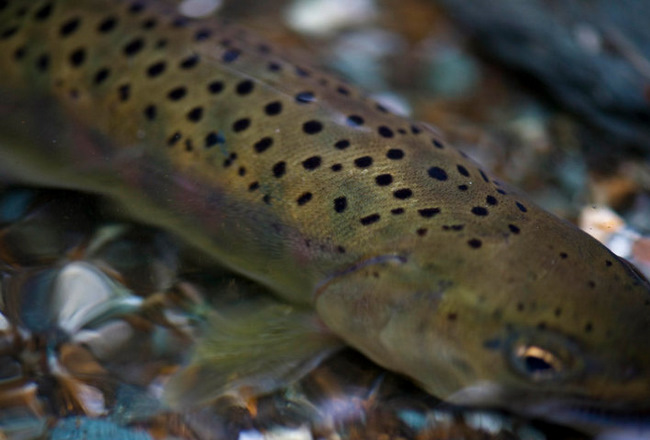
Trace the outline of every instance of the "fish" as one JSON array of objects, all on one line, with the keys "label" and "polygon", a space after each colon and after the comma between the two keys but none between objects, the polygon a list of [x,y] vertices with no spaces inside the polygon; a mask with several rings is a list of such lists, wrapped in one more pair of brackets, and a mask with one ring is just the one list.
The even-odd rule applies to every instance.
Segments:
[{"label": "fish", "polygon": [[[167,400],[177,407],[207,401],[227,389],[226,381],[237,378],[266,392],[309,369],[312,360],[342,341],[385,368],[408,377],[432,395],[456,404],[504,408],[520,414],[581,425],[599,415],[645,411],[650,401],[650,285],[635,268],[569,222],[548,213],[448,143],[434,126],[394,114],[356,87],[271,44],[250,31],[216,18],[190,19],[179,14],[173,2],[141,0],[0,0],[0,169],[4,179],[97,193],[113,201],[125,216],[170,231],[206,258],[272,291],[282,304],[241,309],[215,325],[212,342],[178,379],[171,379]],[[219,329],[246,343],[230,342],[240,362],[219,362],[215,351],[225,343]],[[258,358],[248,374],[258,379],[248,383],[236,369]],[[264,365],[292,365],[280,379]]]}]

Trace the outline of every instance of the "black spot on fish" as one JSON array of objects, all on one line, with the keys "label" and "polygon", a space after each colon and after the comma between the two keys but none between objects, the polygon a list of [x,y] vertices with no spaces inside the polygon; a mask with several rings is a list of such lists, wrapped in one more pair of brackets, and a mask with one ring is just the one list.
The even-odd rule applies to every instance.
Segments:
[{"label": "black spot on fish", "polygon": [[277,101],[276,101],[269,103],[264,107],[264,111],[266,115],[270,116],[274,116],[280,114],[282,111],[282,106],[281,102]]},{"label": "black spot on fish", "polygon": [[225,144],[225,138],[221,133],[215,132],[211,132],[206,135],[205,142],[205,147],[208,148],[212,147],[218,144]]},{"label": "black spot on fish", "polygon": [[249,118],[241,118],[234,122],[232,126],[233,131],[238,133],[243,131],[250,127],[251,121]]},{"label": "black spot on fish", "polygon": [[335,148],[340,149],[338,150],[343,150],[349,147],[350,146],[350,142],[351,141],[343,139],[345,140],[340,140],[338,141],[334,144]]},{"label": "black spot on fish", "polygon": [[473,207],[471,210],[471,211],[474,215],[481,216],[486,216],[488,215],[488,211],[486,208],[482,207]]},{"label": "black spot on fish", "polygon": [[436,148],[443,149],[444,147],[444,146],[440,141],[436,139],[432,139],[432,143]]},{"label": "black spot on fish", "polygon": [[404,213],[405,212],[404,208],[395,208],[390,210],[391,214],[396,215],[400,215]]},{"label": "black spot on fish", "polygon": [[250,183],[248,187],[248,190],[252,192],[253,191],[257,190],[260,187],[259,182],[255,181],[251,183]]},{"label": "black spot on fish", "polygon": [[164,61],[160,61],[150,65],[147,69],[147,75],[152,78],[156,77],[162,74],[166,69],[166,64]]},{"label": "black spot on fish", "polygon": [[508,227],[510,231],[514,234],[519,234],[520,232],[520,228],[513,224],[509,224]]},{"label": "black spot on fish", "polygon": [[367,216],[360,219],[360,223],[365,226],[378,222],[380,219],[380,215],[376,213]]},{"label": "black spot on fish", "polygon": [[527,212],[528,208],[527,210],[526,206],[519,202],[516,202],[516,205],[518,209],[522,212]]},{"label": "black spot on fish", "polygon": [[428,231],[428,229],[426,228],[420,228],[416,230],[417,235],[422,237],[426,235]]},{"label": "black spot on fish", "polygon": [[305,122],[303,125],[303,130],[306,134],[313,135],[318,133],[322,131],[323,127],[322,123],[316,120],[312,120]]},{"label": "black spot on fish", "polygon": [[24,46],[20,46],[22,47],[19,47],[14,51],[13,56],[16,61],[20,61],[21,60],[25,57],[26,53],[26,49]]},{"label": "black spot on fish", "polygon": [[482,245],[482,244],[481,240],[477,239],[469,239],[467,243],[471,248],[476,249],[480,248]]},{"label": "black spot on fish", "polygon": [[200,59],[199,55],[195,54],[192,55],[184,59],[179,63],[179,67],[186,70],[194,68],[198,63],[199,63]]},{"label": "black spot on fish", "polygon": [[399,160],[403,158],[404,154],[403,150],[399,149],[391,149],[387,152],[386,156],[388,159],[395,160]]},{"label": "black spot on fish", "polygon": [[342,164],[338,163],[337,164],[333,164],[331,167],[331,169],[333,172],[337,172],[342,170],[343,168]]},{"label": "black spot on fish", "polygon": [[388,127],[386,126],[380,126],[378,129],[378,131],[379,135],[385,138],[392,138],[394,135],[393,131]]},{"label": "black spot on fish", "polygon": [[155,19],[151,18],[144,21],[141,26],[143,30],[148,30],[152,29],[157,26],[157,22]]},{"label": "black spot on fish", "polygon": [[44,72],[48,70],[50,63],[50,59],[48,55],[46,54],[41,54],[36,60],[36,67],[40,72]]},{"label": "black spot on fish", "polygon": [[130,93],[131,89],[129,84],[124,84],[118,87],[118,94],[119,100],[123,102],[127,101],[130,97]]},{"label": "black spot on fish", "polygon": [[367,168],[371,166],[373,162],[373,161],[372,157],[368,156],[363,156],[354,160],[354,164],[359,168]]},{"label": "black spot on fish", "polygon": [[108,78],[110,74],[110,70],[107,68],[103,68],[96,72],[94,79],[94,84],[98,85],[102,83]]},{"label": "black spot on fish", "polygon": [[218,94],[223,91],[224,87],[224,85],[222,81],[214,81],[208,84],[208,91],[212,94]]},{"label": "black spot on fish", "polygon": [[105,19],[98,25],[97,29],[99,33],[107,33],[113,30],[117,25],[117,18],[113,17],[109,17]]},{"label": "black spot on fish", "polygon": [[8,29],[7,29],[1,33],[0,34],[0,38],[4,39],[8,39],[17,33],[18,29],[18,27],[12,27]]},{"label": "black spot on fish", "polygon": [[265,151],[272,146],[274,140],[270,137],[264,137],[254,144],[254,148],[257,153],[261,153]]},{"label": "black spot on fish", "polygon": [[334,209],[337,213],[341,213],[345,211],[347,207],[347,201],[346,197],[342,196],[335,199],[334,200]]},{"label": "black spot on fish", "polygon": [[564,252],[561,252],[559,255],[561,259],[566,259],[568,258],[568,254]]},{"label": "black spot on fish", "polygon": [[383,174],[376,176],[375,180],[377,185],[382,186],[386,186],[391,184],[393,180],[393,178],[391,174]]},{"label": "black spot on fish", "polygon": [[146,118],[150,120],[154,120],[156,118],[157,110],[155,106],[156,105],[151,104],[147,106],[146,106],[144,110],[144,114]]},{"label": "black spot on fish", "polygon": [[349,115],[346,120],[346,124],[351,127],[358,127],[364,124],[364,120],[361,116],[357,115]]},{"label": "black spot on fish", "polygon": [[130,5],[129,9],[128,9],[131,14],[138,14],[144,10],[144,6],[142,3],[138,2],[135,2]]},{"label": "black spot on fish", "polygon": [[461,191],[467,191],[469,189],[468,185],[463,184],[456,187]]},{"label": "black spot on fish", "polygon": [[169,99],[173,101],[177,101],[181,99],[186,96],[187,92],[186,88],[182,86],[179,86],[169,91],[167,95]]},{"label": "black spot on fish", "polygon": [[280,161],[273,166],[272,170],[274,177],[279,178],[283,176],[286,172],[286,162],[282,161]]},{"label": "black spot on fish", "polygon": [[299,206],[303,206],[304,205],[312,199],[312,193],[308,192],[306,192],[299,196],[299,197],[296,201]]},{"label": "black spot on fish", "polygon": [[189,121],[196,123],[200,121],[202,119],[204,110],[202,106],[198,106],[193,108],[188,112],[186,116]]},{"label": "black spot on fish", "polygon": [[441,181],[445,181],[449,178],[445,170],[439,167],[435,166],[430,168],[429,167],[428,173],[431,178]]},{"label": "black spot on fish", "polygon": [[34,15],[34,19],[38,21],[43,21],[50,17],[53,7],[52,8],[52,3],[48,2],[38,9],[36,11]]},{"label": "black spot on fish", "polygon": [[340,94],[346,96],[350,95],[350,91],[346,87],[340,86],[335,90]]},{"label": "black spot on fish", "polygon": [[73,34],[78,29],[80,24],[80,19],[77,17],[73,17],[75,18],[70,19],[63,24],[60,28],[59,32],[62,37],[67,37]]},{"label": "black spot on fish", "polygon": [[178,132],[173,133],[167,140],[167,143],[170,147],[175,145],[182,137],[181,133],[177,131]]},{"label": "black spot on fish", "polygon": [[498,204],[498,203],[497,199],[493,196],[489,195],[487,196],[486,197],[486,203],[489,205],[494,206]]},{"label": "black spot on fish", "polygon": [[489,183],[489,180],[485,172],[481,169],[479,169],[479,172],[483,180],[487,183]]},{"label": "black spot on fish", "polygon": [[267,66],[268,70],[274,72],[279,72],[281,69],[281,65],[275,62],[269,62]]},{"label": "black spot on fish", "polygon": [[307,170],[313,170],[321,166],[321,157],[317,156],[312,156],[302,162],[303,167]]},{"label": "black spot on fish", "polygon": [[136,38],[126,44],[123,48],[123,52],[127,57],[131,57],[136,55],[143,49],[144,45],[144,40],[141,38]]},{"label": "black spot on fish", "polygon": [[398,199],[402,199],[402,200],[410,198],[413,194],[411,189],[407,188],[402,188],[404,189],[398,189],[393,192],[393,196]]},{"label": "black spot on fish", "polygon": [[411,125],[411,130],[412,134],[417,135],[421,133],[421,129],[415,125]]},{"label": "black spot on fish", "polygon": [[457,169],[460,174],[464,176],[469,177],[470,175],[468,170],[462,165],[457,165]]},{"label": "black spot on fish", "polygon": [[82,48],[78,48],[71,53],[69,57],[70,64],[74,67],[78,67],[82,65],[85,60],[86,56],[86,51]]},{"label": "black spot on fish", "polygon": [[440,213],[440,209],[438,208],[426,208],[424,209],[419,209],[418,212],[422,217],[426,218],[430,218]]},{"label": "black spot on fish", "polygon": [[235,90],[238,95],[243,96],[250,94],[253,90],[254,89],[254,85],[253,81],[249,80],[244,80],[237,84],[237,85]]},{"label": "black spot on fish", "polygon": [[501,189],[497,189],[497,191],[496,189],[497,193],[504,195],[508,194],[507,193],[507,192]]},{"label": "black spot on fish", "polygon": [[241,51],[237,49],[229,49],[223,53],[222,57],[221,57],[223,62],[226,63],[231,63],[238,59],[241,54]]}]

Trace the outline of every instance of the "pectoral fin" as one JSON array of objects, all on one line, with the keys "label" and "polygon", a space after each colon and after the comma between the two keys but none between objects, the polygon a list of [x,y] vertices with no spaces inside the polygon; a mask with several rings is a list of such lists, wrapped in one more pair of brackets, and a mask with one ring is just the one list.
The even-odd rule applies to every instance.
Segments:
[{"label": "pectoral fin", "polygon": [[164,395],[167,404],[176,408],[208,403],[223,394],[244,392],[248,395],[260,395],[280,388],[308,373],[324,358],[343,346],[342,342],[319,323],[313,311],[275,302],[255,302],[224,313],[215,313],[209,317],[209,322],[204,336],[198,343],[189,365],[174,375],[167,384]]}]

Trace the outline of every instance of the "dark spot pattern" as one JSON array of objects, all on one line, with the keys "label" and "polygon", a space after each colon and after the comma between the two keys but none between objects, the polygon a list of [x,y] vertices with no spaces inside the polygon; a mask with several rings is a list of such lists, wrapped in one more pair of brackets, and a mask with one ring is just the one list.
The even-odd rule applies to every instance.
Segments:
[{"label": "dark spot pattern", "polygon": [[519,210],[524,213],[528,211],[528,208],[527,210],[526,206],[519,202],[516,202],[516,205]]},{"label": "dark spot pattern", "polygon": [[462,165],[457,165],[457,169],[459,173],[463,176],[468,177],[470,176],[469,172],[466,167],[465,167]]},{"label": "dark spot pattern", "polygon": [[264,137],[254,144],[254,150],[258,153],[262,153],[271,147],[273,143],[273,138],[269,137]]},{"label": "dark spot pattern", "polygon": [[62,37],[68,37],[77,31],[79,27],[80,23],[80,19],[76,17],[71,19],[70,19],[63,24],[60,29],[59,32]]},{"label": "dark spot pattern", "polygon": [[346,120],[346,124],[351,127],[358,127],[364,124],[364,120],[361,116],[357,115],[349,115]]},{"label": "dark spot pattern", "polygon": [[160,61],[150,65],[147,69],[147,75],[152,78],[160,76],[161,74],[165,72],[166,68],[166,64],[164,61]]},{"label": "dark spot pattern", "polygon": [[371,166],[373,162],[373,161],[372,157],[368,156],[363,156],[354,160],[354,163],[356,167],[361,168],[367,168]]},{"label": "dark spot pattern", "polygon": [[520,228],[517,226],[513,224],[509,224],[508,227],[510,231],[514,234],[519,234],[520,232]]},{"label": "dark spot pattern", "polygon": [[179,67],[186,70],[194,68],[199,63],[200,59],[199,55],[195,54],[184,59],[179,63]]},{"label": "dark spot pattern", "polygon": [[98,85],[102,83],[108,78],[110,74],[110,70],[107,68],[102,68],[95,74],[94,81],[95,84]]},{"label": "dark spot pattern", "polygon": [[105,19],[98,25],[97,31],[101,33],[108,33],[115,29],[117,25],[117,18],[113,17],[109,17]]},{"label": "dark spot pattern", "polygon": [[128,43],[124,46],[123,51],[124,55],[128,57],[132,57],[136,55],[143,49],[144,45],[144,40],[140,38],[136,38]]},{"label": "dark spot pattern", "polygon": [[498,203],[497,199],[493,196],[489,195],[487,196],[486,197],[486,203],[489,205],[494,206],[498,204]]},{"label": "dark spot pattern", "polygon": [[364,226],[367,226],[375,223],[379,221],[381,217],[380,218],[380,214],[375,213],[364,217],[360,219],[360,223]]},{"label": "dark spot pattern", "polygon": [[346,197],[342,196],[335,199],[334,200],[334,208],[335,212],[340,213],[341,213],[345,211],[347,207],[347,201]]},{"label": "dark spot pattern", "polygon": [[396,215],[400,215],[404,213],[405,211],[405,209],[403,208],[395,208],[390,210],[391,214]]},{"label": "dark spot pattern", "polygon": [[387,152],[386,156],[388,159],[395,160],[399,160],[403,158],[404,154],[403,150],[399,149],[391,149]]},{"label": "dark spot pattern", "polygon": [[208,91],[212,94],[218,94],[222,92],[224,88],[224,83],[221,81],[213,81],[208,84]]},{"label": "dark spot pattern", "polygon": [[482,245],[482,241],[474,238],[475,239],[469,239],[467,243],[471,248],[476,249],[480,248]]},{"label": "dark spot pattern", "polygon": [[53,6],[52,8],[52,3],[48,2],[41,7],[37,10],[36,11],[34,15],[34,19],[38,21],[43,21],[50,17],[52,12]]},{"label": "dark spot pattern", "polygon": [[298,206],[302,206],[311,201],[313,196],[312,193],[308,192],[304,192],[306,193],[301,194],[297,200],[296,201],[298,205]]},{"label": "dark spot pattern", "polygon": [[389,185],[393,182],[393,178],[391,174],[383,174],[376,176],[375,181],[377,185],[381,186],[385,186]]},{"label": "dark spot pattern", "polygon": [[202,119],[203,115],[204,112],[203,107],[198,106],[193,108],[187,113],[187,119],[192,122],[197,123]]},{"label": "dark spot pattern", "polygon": [[482,207],[473,207],[471,210],[472,214],[473,214],[477,216],[486,216],[488,215],[488,211],[486,208]]},{"label": "dark spot pattern", "polygon": [[334,145],[336,149],[342,150],[347,149],[350,145],[350,141],[344,139],[337,141]]},{"label": "dark spot pattern", "polygon": [[286,162],[282,161],[280,161],[273,166],[272,170],[274,177],[279,178],[285,175],[286,171]]},{"label": "dark spot pattern", "polygon": [[429,167],[428,173],[431,178],[441,181],[445,181],[449,178],[445,170],[439,167],[435,166],[430,168]]},{"label": "dark spot pattern", "polygon": [[264,111],[266,115],[270,116],[274,116],[279,115],[282,111],[282,103],[278,101],[274,101],[274,102],[269,103],[264,107]]},{"label": "dark spot pattern", "polygon": [[206,148],[210,148],[218,144],[225,144],[225,138],[221,133],[217,132],[211,132],[206,135],[205,142],[205,146]]},{"label": "dark spot pattern", "polygon": [[302,162],[303,167],[307,170],[311,171],[316,169],[320,166],[322,161],[320,156],[312,156]]},{"label": "dark spot pattern", "polygon": [[380,126],[378,129],[378,131],[379,135],[385,138],[390,138],[394,137],[394,133],[389,127],[385,126]]},{"label": "dark spot pattern", "polygon": [[186,88],[182,86],[179,86],[169,91],[167,95],[169,99],[173,101],[177,101],[181,99],[186,96],[187,92]]},{"label": "dark spot pattern", "polygon": [[154,120],[156,117],[157,113],[157,109],[155,105],[151,104],[147,106],[146,106],[144,110],[144,114],[147,119],[150,120]]},{"label": "dark spot pattern", "polygon": [[237,84],[236,88],[235,90],[238,95],[243,96],[250,94],[253,91],[254,87],[254,82],[250,80],[244,80]]},{"label": "dark spot pattern", "polygon": [[252,121],[248,118],[242,118],[235,121],[232,126],[233,131],[237,133],[241,132],[249,128]]},{"label": "dark spot pattern", "polygon": [[393,196],[398,199],[403,200],[410,198],[413,194],[412,190],[407,188],[402,188],[404,189],[398,189],[393,192]]},{"label": "dark spot pattern", "polygon": [[70,63],[73,67],[77,67],[81,66],[84,62],[86,58],[86,53],[84,49],[82,48],[78,48],[71,53],[69,58],[70,62]]},{"label": "dark spot pattern", "polygon": [[312,120],[305,122],[303,125],[303,132],[310,135],[314,135],[320,133],[323,129],[323,124],[320,122],[316,120]]},{"label": "dark spot pattern", "polygon": [[419,209],[418,211],[419,215],[425,218],[429,218],[433,217],[441,212],[439,208],[425,208],[423,209]]}]

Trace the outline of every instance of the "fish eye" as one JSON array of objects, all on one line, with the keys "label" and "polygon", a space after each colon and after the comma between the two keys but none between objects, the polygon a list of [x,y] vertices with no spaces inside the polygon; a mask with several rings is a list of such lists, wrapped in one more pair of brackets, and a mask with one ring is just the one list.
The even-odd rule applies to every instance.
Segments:
[{"label": "fish eye", "polygon": [[523,344],[515,347],[512,360],[515,368],[518,372],[526,377],[535,381],[542,381],[555,379],[562,375],[565,369],[564,364],[558,355],[549,350],[537,345],[527,345]]}]

